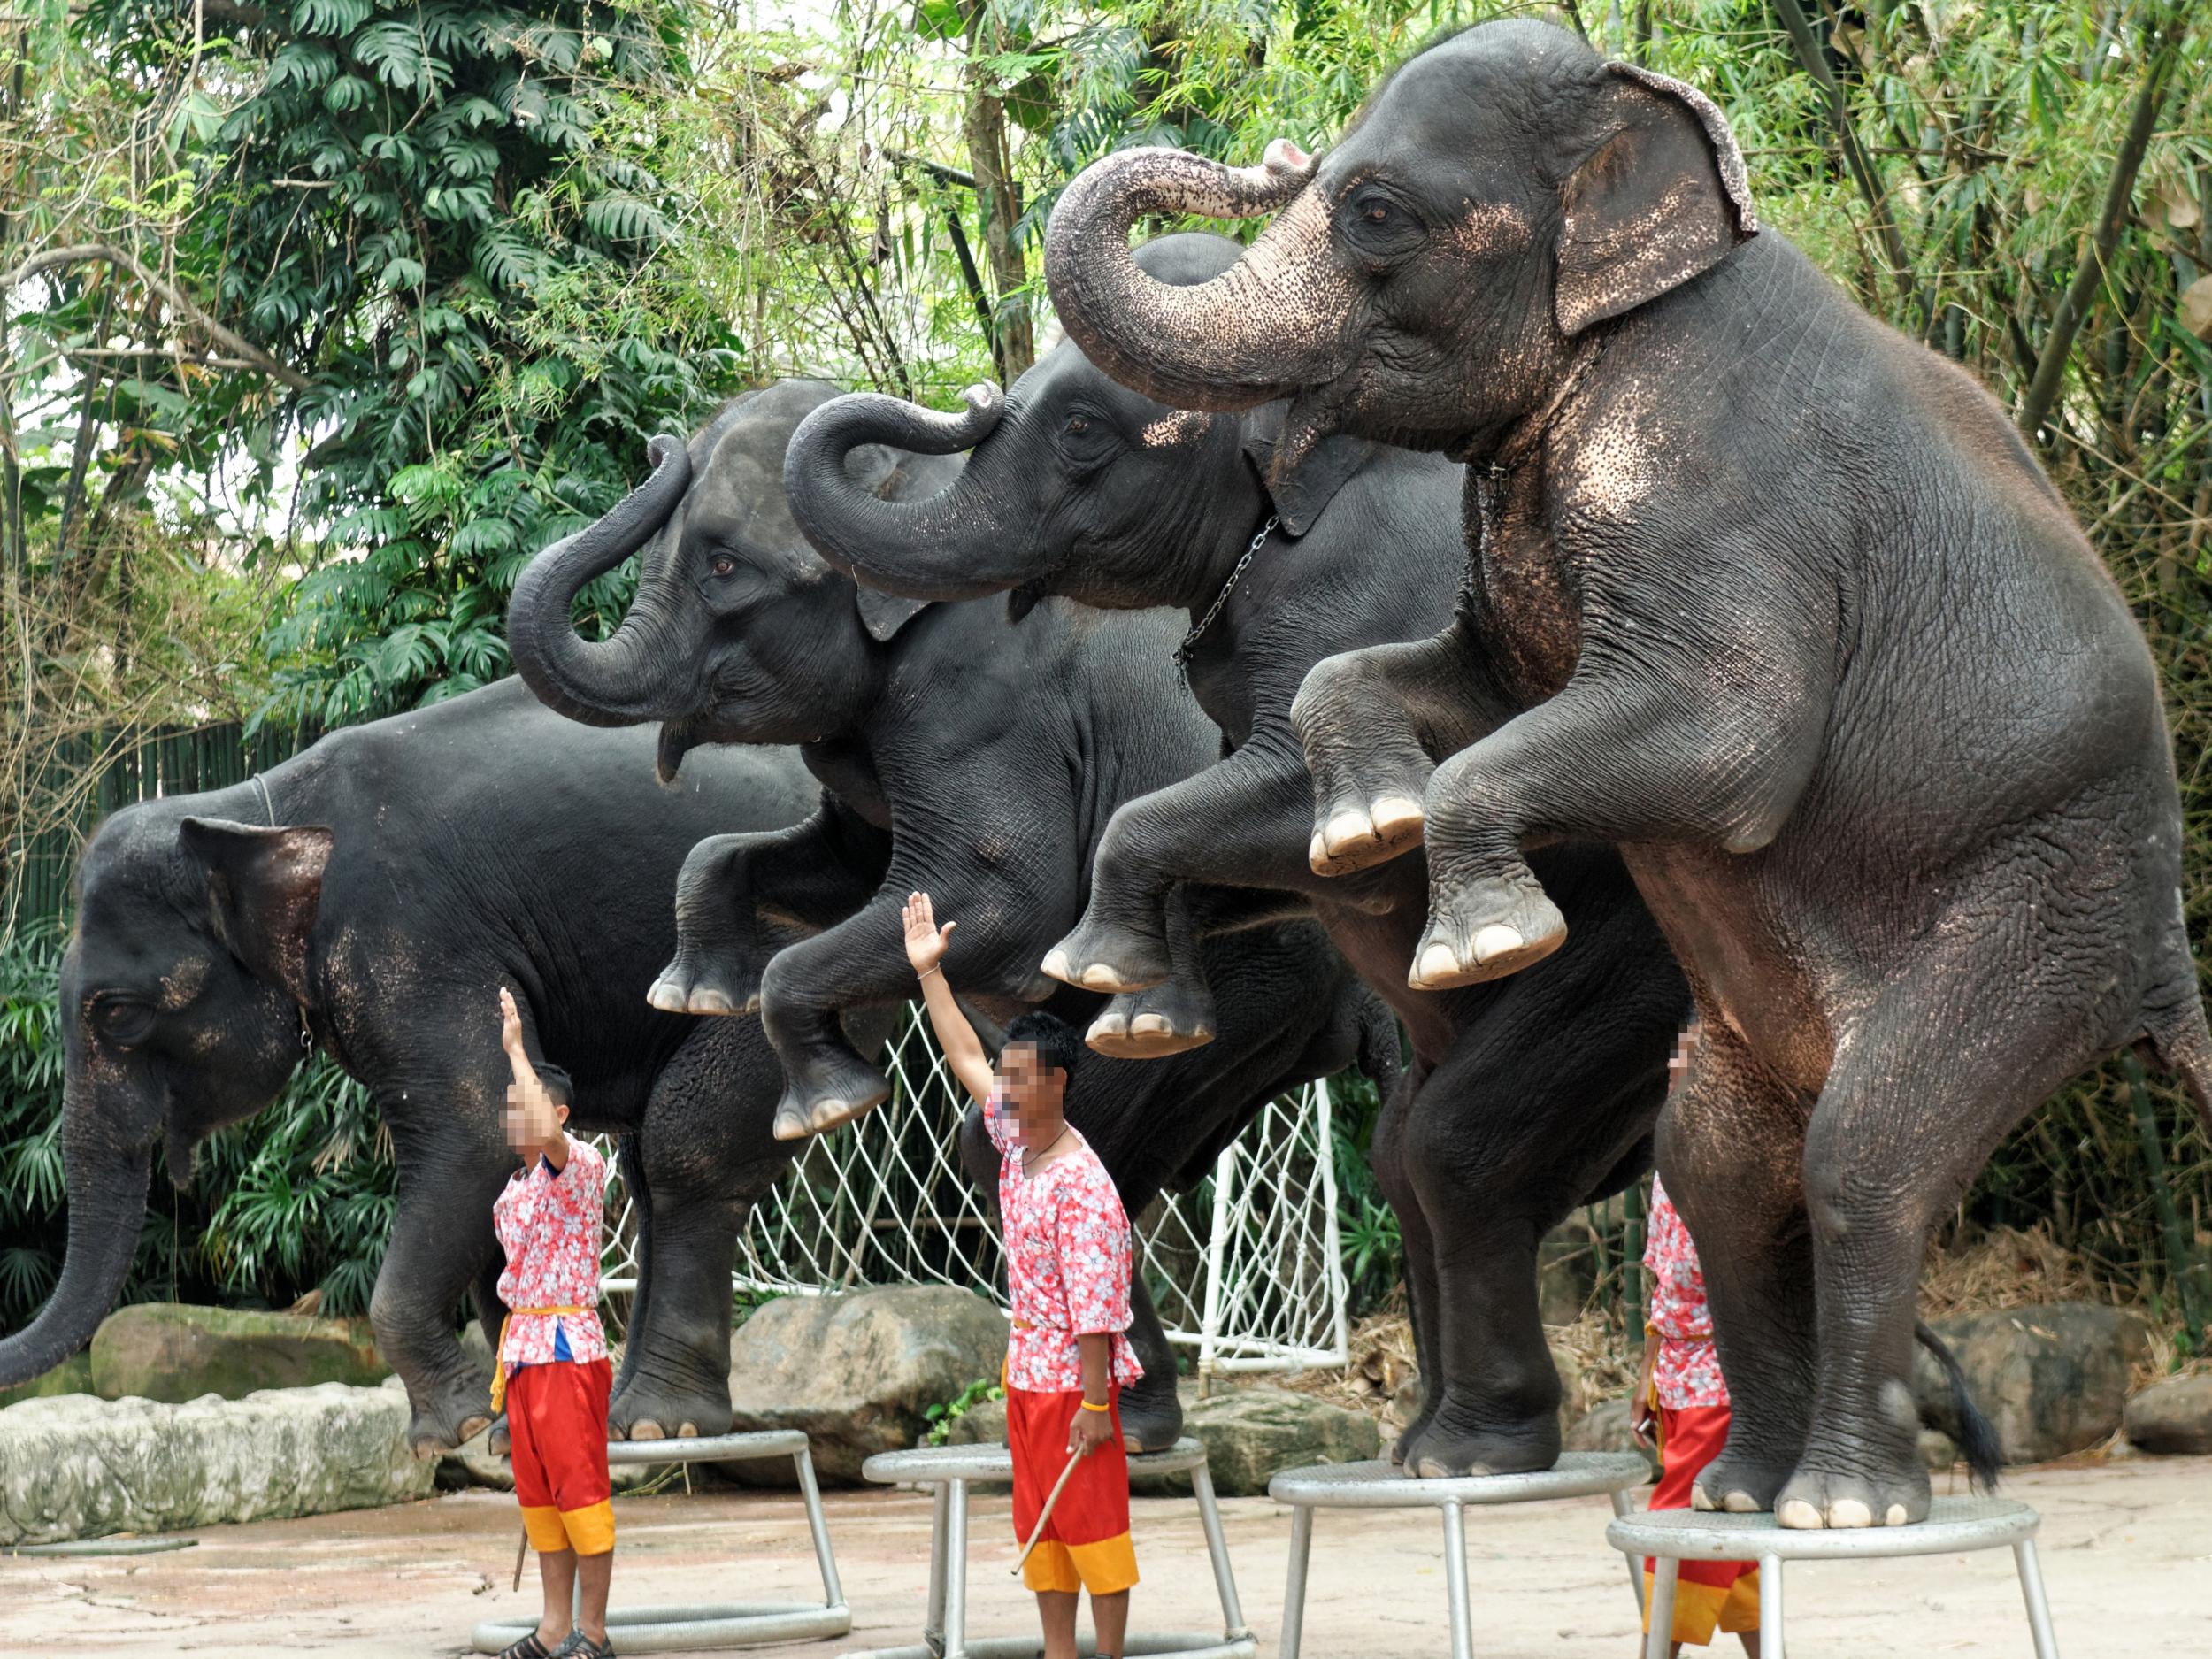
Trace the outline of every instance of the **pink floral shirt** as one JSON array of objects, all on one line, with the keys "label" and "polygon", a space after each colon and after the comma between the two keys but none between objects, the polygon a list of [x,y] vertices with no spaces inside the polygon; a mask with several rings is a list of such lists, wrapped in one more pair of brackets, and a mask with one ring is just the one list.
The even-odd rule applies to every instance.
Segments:
[{"label": "pink floral shirt", "polygon": [[508,1260],[496,1288],[508,1309],[575,1306],[586,1311],[565,1317],[511,1314],[501,1356],[509,1369],[554,1361],[557,1337],[565,1337],[567,1357],[580,1363],[607,1356],[607,1343],[596,1310],[606,1177],[605,1161],[593,1147],[569,1136],[567,1161],[558,1172],[541,1155],[529,1168],[512,1176],[494,1205],[495,1227]]},{"label": "pink floral shirt", "polygon": [[1111,1378],[1125,1387],[1144,1374],[1125,1333],[1132,1319],[1129,1293],[1132,1257],[1130,1225],[1118,1193],[1095,1152],[1078,1136],[1077,1149],[1058,1156],[1033,1179],[1022,1171],[1023,1147],[1015,1139],[997,1094],[984,1109],[987,1128],[1002,1157],[998,1190],[1014,1321],[1010,1340],[1006,1379],[1009,1386],[1039,1394],[1082,1388],[1079,1334],[1112,1333]]},{"label": "pink floral shirt", "polygon": [[1661,1340],[1654,1367],[1654,1379],[1659,1404],[1671,1409],[1730,1405],[1730,1399],[1712,1339],[1713,1327],[1699,1259],[1690,1234],[1655,1173],[1644,1263],[1651,1277],[1648,1329]]}]

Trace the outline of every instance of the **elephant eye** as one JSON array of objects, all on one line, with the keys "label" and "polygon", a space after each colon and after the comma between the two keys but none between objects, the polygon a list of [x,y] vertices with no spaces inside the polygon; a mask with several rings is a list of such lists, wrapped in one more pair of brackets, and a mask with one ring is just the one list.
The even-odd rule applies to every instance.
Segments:
[{"label": "elephant eye", "polygon": [[1071,434],[1080,434],[1088,431],[1090,423],[1085,417],[1079,415],[1070,417],[1066,426],[1066,431]]},{"label": "elephant eye", "polygon": [[111,1041],[126,1045],[143,1040],[151,1032],[155,1018],[155,1010],[145,1003],[120,997],[104,997],[96,1004],[94,1019],[102,1035]]},{"label": "elephant eye", "polygon": [[726,578],[733,574],[737,568],[737,561],[728,554],[718,554],[711,559],[710,567],[712,574],[718,578]]}]

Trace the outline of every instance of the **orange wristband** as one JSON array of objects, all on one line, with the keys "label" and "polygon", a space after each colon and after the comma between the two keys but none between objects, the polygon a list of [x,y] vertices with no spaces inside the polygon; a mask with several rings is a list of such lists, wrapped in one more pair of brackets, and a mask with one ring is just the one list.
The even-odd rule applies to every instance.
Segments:
[{"label": "orange wristband", "polygon": [[1086,1400],[1080,1402],[1082,1409],[1086,1411],[1102,1413],[1108,1412],[1110,1409],[1110,1404],[1094,1404]]}]

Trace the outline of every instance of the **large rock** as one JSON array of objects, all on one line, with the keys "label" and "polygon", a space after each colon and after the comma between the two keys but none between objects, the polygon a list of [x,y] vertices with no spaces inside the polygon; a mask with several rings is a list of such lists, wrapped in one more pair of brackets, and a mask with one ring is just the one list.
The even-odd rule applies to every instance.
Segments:
[{"label": "large rock", "polygon": [[[1375,1458],[1381,1454],[1380,1432],[1372,1417],[1303,1393],[1267,1386],[1219,1389],[1210,1398],[1199,1399],[1194,1384],[1183,1388],[1185,1433],[1199,1439],[1208,1449],[1210,1475],[1218,1493],[1226,1495],[1263,1495],[1272,1474],[1307,1464],[1352,1463]],[[1136,1491],[1189,1491],[1188,1477],[1166,1477],[1137,1482]]]},{"label": "large rock", "polygon": [[[795,1427],[810,1433],[818,1475],[835,1484],[857,1484],[863,1461],[877,1452],[911,1447],[928,1428],[926,1408],[956,1398],[970,1383],[1000,1376],[1007,1343],[1008,1321],[992,1304],[972,1293],[953,1287],[909,1286],[870,1290],[838,1296],[780,1298],[757,1310],[733,1336],[731,1385],[736,1432]],[[747,1483],[790,1485],[794,1472],[782,1463],[760,1462],[731,1466],[730,1472]]]},{"label": "large rock", "polygon": [[1618,1453],[1628,1452],[1642,1455],[1651,1465],[1655,1479],[1659,1464],[1652,1451],[1636,1440],[1631,1425],[1631,1405],[1626,1399],[1616,1399],[1603,1402],[1576,1421],[1564,1433],[1563,1449],[1570,1451]]},{"label": "large rock", "polygon": [[2126,1402],[2124,1421],[2129,1442],[2142,1450],[2156,1454],[2212,1455],[2212,1373],[2166,1379],[2149,1386]]},{"label": "large rock", "polygon": [[365,1324],[288,1314],[169,1303],[142,1303],[121,1308],[102,1323],[89,1348],[93,1390],[108,1401],[133,1397],[176,1404],[211,1394],[239,1401],[257,1391],[335,1383],[373,1386],[391,1373],[378,1355]]},{"label": "large rock", "polygon": [[83,1394],[26,1402],[0,1411],[0,1545],[55,1541],[126,1532],[148,1532],[380,1506],[428,1496],[435,1465],[413,1458],[406,1439],[411,1412],[397,1381],[373,1389],[329,1383],[309,1388],[260,1392],[235,1402],[211,1397],[171,1405],[135,1398],[110,1402]]},{"label": "large rock", "polygon": [[[2004,1462],[2016,1464],[2044,1462],[2102,1443],[2121,1428],[2132,1371],[2148,1352],[2149,1325],[2138,1312],[2093,1303],[2063,1302],[1959,1316],[1936,1323],[1936,1332],[1956,1353],[1975,1400],[1997,1431]],[[1917,1356],[1914,1387],[1923,1421],[1958,1440],[1959,1432],[1942,1372],[1924,1349]]]},{"label": "large rock", "polygon": [[28,1400],[95,1392],[88,1354],[79,1353],[42,1374],[0,1391],[0,1409]]}]

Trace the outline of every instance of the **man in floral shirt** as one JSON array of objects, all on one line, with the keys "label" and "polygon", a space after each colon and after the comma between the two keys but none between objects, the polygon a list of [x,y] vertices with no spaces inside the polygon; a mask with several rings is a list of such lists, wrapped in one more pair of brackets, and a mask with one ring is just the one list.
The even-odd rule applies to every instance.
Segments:
[{"label": "man in floral shirt", "polygon": [[[571,1103],[567,1077],[554,1067],[535,1068],[524,1048],[521,1021],[511,993],[500,990],[503,1044],[512,1071],[506,1113],[507,1140],[525,1163],[495,1200],[493,1220],[508,1262],[496,1289],[507,1309],[492,1389],[492,1409],[508,1412],[513,1471],[527,1540],[539,1555],[543,1608],[540,1627],[505,1650],[501,1659],[612,1659],[605,1625],[614,1536],[606,1447],[611,1365],[596,1305],[606,1173],[600,1153],[565,1133]],[[580,1603],[571,1628],[573,1592],[580,1580]]]},{"label": "man in floral shirt", "polygon": [[1082,1049],[1072,1028],[1048,1013],[1025,1012],[1012,1023],[995,1071],[949,989],[941,967],[955,923],[937,927],[928,895],[912,894],[903,911],[907,949],[948,1067],[984,1109],[990,1134],[1002,1156],[998,1194],[1013,1314],[1006,1369],[1008,1441],[1014,1464],[1014,1532],[1025,1542],[1071,1459],[1079,1459],[1024,1569],[1025,1582],[1038,1596],[1046,1659],[1075,1659],[1079,1590],[1088,1590],[1102,1659],[1123,1659],[1130,1590],[1138,1579],[1130,1531],[1127,1463],[1118,1412],[1119,1390],[1143,1375],[1129,1340],[1130,1226],[1118,1195],[1096,1153],[1063,1116],[1064,1089]]},{"label": "man in floral shirt", "polygon": [[[1644,1264],[1650,1276],[1650,1301],[1643,1367],[1632,1414],[1636,1433],[1649,1445],[1655,1431],[1663,1469],[1648,1506],[1652,1509],[1688,1509],[1696,1478],[1724,1448],[1731,1423],[1730,1398],[1717,1360],[1701,1266],[1691,1235],[1654,1175]],[[1704,1645],[1717,1630],[1738,1634],[1747,1654],[1757,1655],[1759,1595],[1756,1565],[1748,1562],[1686,1560],[1681,1563],[1674,1607],[1671,1652],[1686,1643]],[[1669,1069],[1678,1076],[1685,1068],[1698,1035],[1694,1023],[1684,1034]],[[1647,1625],[1653,1563],[1646,1560]]]}]

